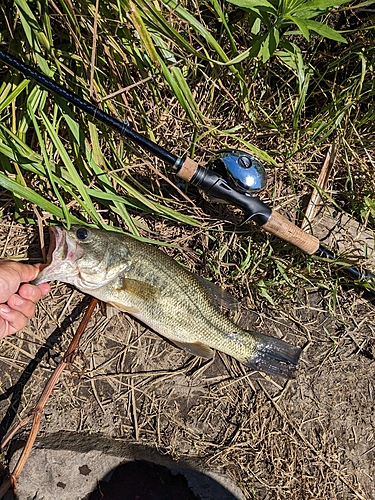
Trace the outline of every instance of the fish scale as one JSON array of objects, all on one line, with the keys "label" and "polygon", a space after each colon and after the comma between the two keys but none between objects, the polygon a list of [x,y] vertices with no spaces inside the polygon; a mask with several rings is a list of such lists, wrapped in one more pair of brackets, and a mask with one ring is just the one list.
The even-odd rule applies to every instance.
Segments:
[{"label": "fish scale", "polygon": [[194,275],[162,251],[153,246],[123,234],[73,225],[69,231],[58,227],[51,228],[51,244],[48,257],[48,264],[42,269],[34,283],[38,284],[47,281],[57,280],[74,285],[80,290],[129,313],[157,332],[192,354],[208,358],[213,357],[213,349],[219,350],[233,357],[252,369],[289,378],[293,377],[301,349],[282,340],[254,331],[243,330],[216,306],[218,293],[214,285]]}]

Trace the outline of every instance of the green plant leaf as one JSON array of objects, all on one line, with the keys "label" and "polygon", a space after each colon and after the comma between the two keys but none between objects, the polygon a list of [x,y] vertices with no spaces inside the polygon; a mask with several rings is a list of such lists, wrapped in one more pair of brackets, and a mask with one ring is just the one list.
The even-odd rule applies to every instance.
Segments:
[{"label": "green plant leaf", "polygon": [[41,148],[45,166],[52,188],[62,208],[63,214],[68,227],[69,229],[71,224],[70,219],[70,214],[68,209],[57,187],[52,173],[52,169],[49,158],[47,152],[46,145],[43,139],[34,111],[30,105],[28,109],[31,116],[34,127],[36,133],[38,138],[39,144]]},{"label": "green plant leaf", "polygon": [[274,6],[269,1],[265,0],[227,0],[227,2],[231,3],[238,6],[239,7],[248,9],[253,10],[257,10],[261,7],[267,8],[270,11],[275,14],[277,13],[277,12]]},{"label": "green plant leaf", "polygon": [[69,156],[53,126],[45,114],[41,111],[40,113],[47,130],[61,158],[73,181],[73,184],[77,189],[82,198],[81,205],[84,210],[98,223],[100,224],[101,220],[94,206],[90,197],[87,193],[87,188],[84,184],[72,161]]},{"label": "green plant leaf", "polygon": [[229,61],[225,66],[238,64],[248,58],[252,59],[258,56],[267,37],[268,37],[268,34],[258,35],[254,37],[250,48],[241,53],[237,56]]},{"label": "green plant leaf", "polygon": [[159,64],[159,58],[151,37],[149,32],[146,27],[144,23],[139,10],[132,0],[129,1],[130,10],[129,14],[132,20],[133,25],[137,31],[143,46],[151,60],[158,66]]},{"label": "green plant leaf", "polygon": [[46,50],[50,50],[50,47],[48,39],[39,25],[31,9],[26,0],[14,0],[19,10],[21,22],[28,41],[30,45],[35,51],[35,56],[42,71],[49,76],[52,76],[52,72],[49,67],[46,61],[41,54],[41,44]]},{"label": "green plant leaf", "polygon": [[14,100],[21,94],[28,85],[29,84],[29,80],[24,80],[3,100],[0,104],[0,113]]},{"label": "green plant leaf", "polygon": [[279,43],[279,32],[276,28],[272,28],[261,45],[261,47],[259,51],[259,56],[262,57],[263,62],[266,62],[273,54],[277,48]]},{"label": "green plant leaf", "polygon": [[312,31],[313,31],[322,36],[339,42],[346,43],[347,43],[346,39],[339,33],[338,32],[327,25],[322,23],[310,20],[306,20],[305,22],[307,27]]},{"label": "green plant leaf", "polygon": [[289,19],[295,24],[296,24],[299,29],[301,33],[306,39],[308,41],[309,41],[310,35],[309,29],[306,23],[303,19],[287,14],[285,17]]},{"label": "green plant leaf", "polygon": [[[60,219],[64,220],[64,215],[62,209],[58,207],[37,193],[32,189],[26,186],[21,185],[16,181],[10,178],[6,175],[0,171],[0,185],[5,189],[10,191],[14,194],[38,206],[43,210]],[[70,214],[70,221],[73,223],[77,223],[79,224],[86,222]]]},{"label": "green plant leaf", "polygon": [[289,13],[301,19],[307,20],[318,16],[324,13],[329,9],[333,7],[341,5],[349,2],[351,0],[313,0],[311,1],[307,1],[300,5],[294,9],[292,9]]},{"label": "green plant leaf", "polygon": [[165,0],[164,3],[170,7],[180,18],[186,21],[205,39],[216,52],[224,62],[228,62],[228,57],[223,49],[221,45],[209,31],[199,22],[197,18],[181,6],[180,3],[175,0]]},{"label": "green plant leaf", "polygon": [[350,0],[310,0],[312,1],[307,1],[305,2],[294,10],[294,12],[301,11],[305,10],[304,9],[325,11],[329,9],[330,8],[350,2]]}]

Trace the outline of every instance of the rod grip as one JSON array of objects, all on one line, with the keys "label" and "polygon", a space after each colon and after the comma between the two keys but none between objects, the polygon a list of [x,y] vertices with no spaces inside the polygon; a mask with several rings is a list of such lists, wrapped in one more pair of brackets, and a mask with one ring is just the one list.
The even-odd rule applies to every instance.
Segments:
[{"label": "rod grip", "polygon": [[304,231],[291,222],[285,217],[278,212],[272,211],[271,218],[262,226],[265,230],[294,245],[306,253],[310,255],[314,254],[318,250],[320,243],[318,238]]},{"label": "rod grip", "polygon": [[178,176],[184,180],[188,182],[190,182],[196,173],[199,167],[199,164],[190,158],[188,157],[184,159],[184,162],[177,173]]}]

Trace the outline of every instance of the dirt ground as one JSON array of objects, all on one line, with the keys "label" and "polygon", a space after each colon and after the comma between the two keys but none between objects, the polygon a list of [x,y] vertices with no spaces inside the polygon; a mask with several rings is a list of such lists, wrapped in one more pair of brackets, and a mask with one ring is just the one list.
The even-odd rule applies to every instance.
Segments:
[{"label": "dirt ground", "polygon": [[[121,438],[129,442],[145,443],[172,457],[198,457],[206,462],[208,467],[225,471],[242,489],[249,499],[275,500],[288,499],[375,499],[374,469],[375,463],[375,401],[373,345],[375,341],[374,306],[370,299],[350,288],[340,296],[334,311],[321,291],[309,294],[302,290],[294,297],[275,307],[259,302],[249,310],[243,310],[239,321],[264,333],[284,338],[302,347],[303,351],[296,379],[288,382],[252,372],[227,356],[217,353],[212,361],[201,360],[182,352],[125,314],[108,319],[97,309],[85,334],[71,372],[65,371],[45,408],[40,436],[66,429]],[[19,334],[1,341],[0,364],[0,407],[2,435],[34,406],[47,380],[65,351],[89,301],[88,297],[63,284],[54,284],[51,293],[40,302],[35,319]],[[0,231],[0,256],[36,261],[41,261],[37,228],[15,224],[5,208]]]}]

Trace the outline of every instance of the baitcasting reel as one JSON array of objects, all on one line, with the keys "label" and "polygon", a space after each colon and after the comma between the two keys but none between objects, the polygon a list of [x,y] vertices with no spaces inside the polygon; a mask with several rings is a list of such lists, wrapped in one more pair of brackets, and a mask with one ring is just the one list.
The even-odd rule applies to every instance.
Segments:
[{"label": "baitcasting reel", "polygon": [[243,209],[245,216],[242,225],[251,219],[260,225],[266,224],[269,220],[273,211],[257,197],[252,195],[264,189],[266,182],[266,170],[260,161],[245,151],[234,149],[226,149],[217,153],[208,163],[208,169],[195,164],[191,170],[194,173],[189,177],[185,174],[184,169],[187,164],[189,169],[191,160],[186,159],[182,168],[178,173],[179,177],[188,178],[189,182],[203,191],[214,201],[219,203],[222,202],[231,204]]},{"label": "baitcasting reel", "polygon": [[234,149],[228,149],[220,151],[208,164],[208,167],[222,177],[235,189],[246,195],[251,196],[265,188],[267,177],[265,168],[259,160],[245,151]]}]

